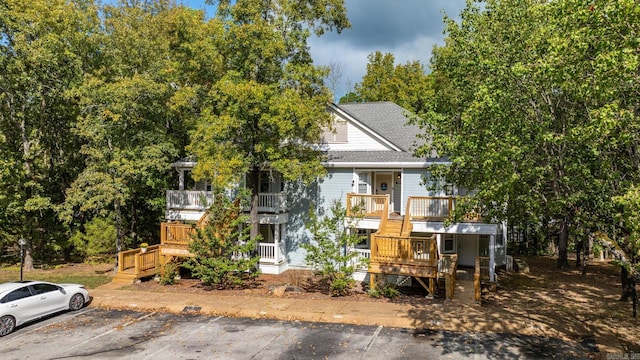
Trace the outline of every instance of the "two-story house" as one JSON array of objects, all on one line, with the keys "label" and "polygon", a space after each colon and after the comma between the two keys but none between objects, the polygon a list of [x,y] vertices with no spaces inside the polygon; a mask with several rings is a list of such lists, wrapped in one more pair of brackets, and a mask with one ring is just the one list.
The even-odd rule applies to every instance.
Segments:
[{"label": "two-story house", "polygon": [[[368,239],[355,250],[365,257],[381,257],[393,262],[392,252],[414,253],[407,265],[415,265],[419,259],[433,261],[444,254],[456,254],[459,267],[474,267],[479,256],[488,258],[490,281],[495,280],[495,267],[506,263],[504,224],[488,222],[478,218],[447,226],[445,221],[455,206],[456,197],[461,190],[446,186],[436,187],[444,190],[431,190],[427,183],[440,181],[429,176],[428,167],[433,164],[447,164],[446,157],[437,156],[418,158],[413,155],[413,147],[418,143],[421,130],[409,122],[408,112],[392,102],[373,102],[369,103],[333,104],[327,109],[332,113],[334,123],[333,130],[325,132],[320,146],[327,156],[325,167],[328,173],[310,186],[283,182],[276,172],[262,172],[260,178],[259,222],[263,241],[259,244],[260,268],[264,273],[279,274],[291,268],[305,268],[304,251],[300,245],[309,240],[306,224],[310,207],[315,206],[320,214],[326,213],[334,200],[347,205],[365,204],[367,214],[357,222],[357,228]],[[174,225],[186,222],[196,222],[202,218],[211,200],[211,189],[207,182],[195,182],[189,174],[197,163],[192,159],[184,159],[174,163],[179,180],[177,189],[167,191],[166,223],[162,223],[162,243],[180,243]],[[375,240],[382,227],[393,227],[394,220],[398,224],[397,235],[390,230],[388,238]],[[388,267],[372,258],[372,265],[368,270],[373,273],[388,273]],[[413,239],[403,250],[399,235]],[[185,249],[169,253],[175,256],[185,255]],[[428,255],[418,255],[426,248],[435,252]],[[375,243],[384,240],[386,245]]]}]

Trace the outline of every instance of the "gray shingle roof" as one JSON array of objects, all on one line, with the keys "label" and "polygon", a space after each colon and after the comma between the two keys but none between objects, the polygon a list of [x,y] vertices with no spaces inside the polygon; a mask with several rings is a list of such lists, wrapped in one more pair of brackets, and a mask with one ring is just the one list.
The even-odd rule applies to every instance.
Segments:
[{"label": "gray shingle roof", "polygon": [[386,101],[387,102],[374,102],[339,104],[336,105],[343,110],[390,142],[405,151],[412,151],[417,140],[416,136],[422,132],[417,125],[408,124],[409,118],[412,114],[395,103]]}]

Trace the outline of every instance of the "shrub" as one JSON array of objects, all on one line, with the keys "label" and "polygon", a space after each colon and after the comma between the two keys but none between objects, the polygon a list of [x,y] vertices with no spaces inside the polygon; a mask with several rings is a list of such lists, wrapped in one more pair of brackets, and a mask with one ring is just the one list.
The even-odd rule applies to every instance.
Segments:
[{"label": "shrub", "polygon": [[321,278],[328,283],[331,294],[335,296],[347,295],[355,284],[352,276],[355,271],[366,264],[366,259],[358,259],[359,254],[351,250],[362,241],[362,236],[358,235],[354,225],[355,220],[346,218],[346,209],[337,201],[331,206],[331,216],[319,218],[315,212],[310,213],[310,220],[307,224],[311,231],[312,242],[301,245],[306,251],[305,262],[314,269]]},{"label": "shrub", "polygon": [[170,262],[165,264],[161,273],[159,279],[160,284],[165,285],[172,285],[176,283],[176,277],[179,273],[179,265],[173,262]]},{"label": "shrub", "polygon": [[191,270],[193,276],[201,280],[204,285],[222,288],[234,287],[256,278],[260,274],[257,268],[259,261],[259,256],[255,250],[260,237],[251,240],[249,234],[250,228],[245,224],[248,217],[242,214],[244,196],[240,195],[233,202],[221,192],[217,192],[213,205],[209,210],[209,220],[205,227],[197,230],[192,239],[189,250],[196,256],[185,263],[185,267]]},{"label": "shrub", "polygon": [[75,254],[83,258],[92,257],[108,254],[112,254],[115,250],[116,234],[116,228],[114,223],[111,219],[95,218],[83,226],[85,231],[76,231],[70,240],[75,249]]}]

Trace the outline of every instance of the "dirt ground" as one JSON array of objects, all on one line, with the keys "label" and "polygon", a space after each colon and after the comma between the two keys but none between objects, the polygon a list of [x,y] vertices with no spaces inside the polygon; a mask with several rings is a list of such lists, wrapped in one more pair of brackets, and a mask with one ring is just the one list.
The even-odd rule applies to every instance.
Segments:
[{"label": "dirt ground", "polygon": [[[500,273],[496,292],[483,292],[482,305],[473,309],[473,318],[489,322],[491,318],[509,317],[514,319],[519,333],[535,333],[577,341],[592,341],[597,337],[599,346],[603,351],[618,352],[621,347],[627,353],[640,353],[640,317],[632,318],[632,302],[620,302],[620,271],[618,267],[604,261],[591,261],[588,266],[586,276],[582,276],[581,269],[571,268],[564,270],[555,269],[555,258],[545,257],[528,257],[524,259],[529,266],[529,272]],[[427,292],[420,287],[400,288],[400,294],[392,299],[371,297],[364,292],[368,284],[360,284],[348,297],[332,298],[311,271],[290,270],[280,275],[261,275],[254,283],[242,288],[226,290],[214,290],[203,287],[198,280],[189,278],[189,274],[183,272],[181,281],[173,285],[162,285],[152,279],[128,286],[133,290],[164,292],[206,293],[212,291],[231,296],[253,295],[258,296],[318,299],[333,299],[337,301],[396,302],[418,307],[444,301],[441,295],[433,299],[426,297]]]},{"label": "dirt ground", "polygon": [[[491,326],[492,319],[512,319],[514,331],[523,334],[540,335],[587,342],[596,338],[600,351],[619,353],[621,348],[627,353],[640,354],[640,317],[632,318],[632,302],[620,302],[620,271],[618,267],[605,261],[590,261],[586,276],[581,276],[581,269],[572,268],[561,270],[555,268],[555,258],[547,257],[524,257],[529,267],[529,272],[500,273],[496,292],[483,292],[482,306],[475,306],[465,309],[467,323],[457,324],[467,330],[483,331]],[[441,295],[433,299],[426,297],[426,291],[420,287],[400,288],[400,295],[393,299],[371,297],[365,293],[367,284],[360,284],[348,297],[334,298],[320,285],[311,271],[290,270],[280,275],[261,275],[255,282],[243,288],[227,290],[214,290],[203,287],[198,280],[189,278],[189,274],[183,271],[181,280],[175,285],[162,285],[152,279],[125,287],[131,290],[162,292],[207,293],[212,291],[231,296],[251,295],[265,297],[281,297],[315,299],[331,299],[336,301],[393,302],[410,305],[418,311],[433,303],[445,303]],[[73,265],[42,271],[48,273],[88,273],[112,275],[112,265]]]}]

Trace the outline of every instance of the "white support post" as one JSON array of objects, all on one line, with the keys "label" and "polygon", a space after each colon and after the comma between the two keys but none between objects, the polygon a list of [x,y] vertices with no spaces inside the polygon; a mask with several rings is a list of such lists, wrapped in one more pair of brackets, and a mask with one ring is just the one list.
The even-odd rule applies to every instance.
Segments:
[{"label": "white support post", "polygon": [[184,170],[182,169],[178,169],[179,177],[179,190],[185,190],[185,181]]},{"label": "white support post", "polygon": [[280,228],[281,224],[275,224],[274,229],[274,260],[275,264],[279,264],[279,258]]},{"label": "white support post", "polygon": [[490,282],[494,282],[495,280],[495,235],[490,235],[489,250],[489,270]]}]

